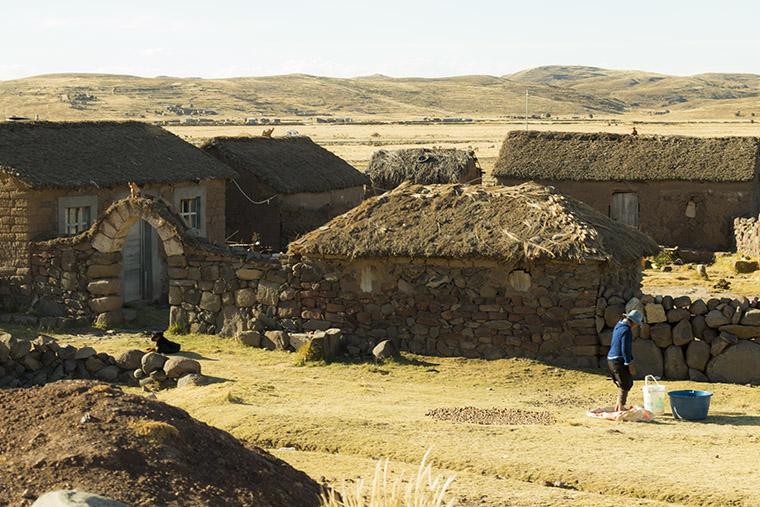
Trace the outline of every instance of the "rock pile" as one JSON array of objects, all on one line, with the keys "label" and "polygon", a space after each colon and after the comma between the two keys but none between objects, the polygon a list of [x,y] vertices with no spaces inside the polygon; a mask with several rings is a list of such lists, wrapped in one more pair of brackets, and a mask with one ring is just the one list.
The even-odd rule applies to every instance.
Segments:
[{"label": "rock pile", "polygon": [[145,390],[158,390],[177,386],[186,376],[196,375],[192,382],[196,385],[202,383],[201,366],[198,361],[181,356],[167,356],[154,352],[145,353],[138,350],[131,350],[124,353],[119,359],[132,370],[133,376]]},{"label": "rock pile", "polygon": [[330,359],[337,356],[342,348],[343,340],[343,332],[337,328],[329,328],[323,331],[290,332],[286,330],[270,330],[266,331],[260,330],[243,331],[237,335],[237,340],[244,345],[264,348],[270,350],[282,350],[295,351],[309,344],[318,351],[322,359]]},{"label": "rock pile", "polygon": [[620,320],[622,313],[637,309],[644,313],[645,321],[634,333],[633,353],[640,375],[650,374],[668,379],[760,384],[760,299],[752,298],[693,300],[688,296],[673,297],[644,295],[641,299],[633,298],[628,300],[615,296],[598,298],[596,309],[596,323],[604,353],[610,345],[613,327]]},{"label": "rock pile", "polygon": [[0,335],[0,387],[28,387],[66,379],[94,379],[112,383],[134,384],[130,367],[121,361],[123,356],[118,359],[104,353],[98,353],[90,346],[78,348],[68,345],[62,346],[51,337],[42,334],[33,340],[17,338],[8,333]]}]

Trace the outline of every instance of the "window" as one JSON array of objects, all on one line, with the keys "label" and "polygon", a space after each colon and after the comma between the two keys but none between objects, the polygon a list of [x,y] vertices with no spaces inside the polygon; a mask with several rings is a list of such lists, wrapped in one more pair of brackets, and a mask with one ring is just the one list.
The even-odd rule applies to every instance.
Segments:
[{"label": "window", "polygon": [[196,197],[184,199],[180,199],[180,215],[189,228],[199,231],[202,229],[201,216],[201,197]]},{"label": "window", "polygon": [[65,208],[65,216],[64,233],[68,235],[76,235],[86,230],[91,226],[92,210],[91,206],[79,206],[77,207],[69,207]]},{"label": "window", "polygon": [[75,235],[85,231],[90,227],[97,218],[98,208],[98,203],[97,196],[93,195],[66,195],[58,198],[57,211],[58,218],[57,223],[58,234],[63,235]]}]

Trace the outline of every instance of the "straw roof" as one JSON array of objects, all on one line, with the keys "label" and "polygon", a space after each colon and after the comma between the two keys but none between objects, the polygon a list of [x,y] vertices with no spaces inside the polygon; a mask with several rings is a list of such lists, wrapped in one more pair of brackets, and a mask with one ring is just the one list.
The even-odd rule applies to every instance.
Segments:
[{"label": "straw roof", "polygon": [[676,136],[640,136],[600,133],[537,132],[513,131],[506,136],[492,175],[505,178],[547,180],[637,181],[667,180],[725,182],[753,181],[757,173],[760,139],[748,137],[703,138]]},{"label": "straw roof", "polygon": [[470,174],[478,170],[477,165],[477,159],[473,152],[454,149],[411,148],[392,151],[380,150],[374,153],[370,161],[366,174],[371,178],[373,186],[381,189],[388,190],[395,188],[404,181],[412,181],[419,184],[435,184],[456,183],[460,182]]},{"label": "straw roof", "polygon": [[353,258],[379,257],[446,258],[465,259],[479,258],[511,261],[551,259],[579,262],[594,261],[626,263],[656,253],[659,249],[657,244],[647,236],[628,226],[615,222],[579,201],[561,194],[553,188],[530,182],[514,187],[498,186],[488,187],[453,184],[427,186],[405,183],[394,190],[369,200],[290,244],[290,254]]},{"label": "straw roof", "polygon": [[0,127],[0,171],[15,177],[33,188],[79,188],[89,186],[110,187],[131,182],[140,184],[227,178],[235,176],[234,171],[190,144],[160,127],[138,122],[1,122]]},{"label": "straw roof", "polygon": [[236,169],[243,177],[247,174],[254,176],[277,192],[286,194],[306,192],[313,193],[362,186],[369,183],[369,178],[339,157],[320,146],[307,137],[291,136],[278,138],[260,137],[219,137],[212,139],[203,145],[203,149]]}]

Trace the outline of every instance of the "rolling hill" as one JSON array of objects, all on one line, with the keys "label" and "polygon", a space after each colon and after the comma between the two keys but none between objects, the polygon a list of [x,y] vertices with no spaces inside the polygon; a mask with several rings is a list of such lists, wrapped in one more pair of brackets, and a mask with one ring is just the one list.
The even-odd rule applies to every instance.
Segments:
[{"label": "rolling hill", "polygon": [[754,112],[760,113],[760,76],[749,74],[707,74],[683,77],[644,72],[573,66],[545,66],[503,76],[463,76],[443,78],[394,78],[378,75],[346,79],[297,74],[267,77],[213,79],[162,77],[149,78],[117,75],[85,74],[54,74],[0,82],[0,117],[23,116],[54,120],[121,119],[173,120],[191,116],[213,119],[239,119],[258,116],[288,118],[303,117],[351,117],[356,120],[461,116],[491,118],[523,114],[526,88],[530,94],[530,110],[532,114],[563,116],[592,114],[602,116],[663,114],[699,118],[734,118],[737,110],[748,116]]}]

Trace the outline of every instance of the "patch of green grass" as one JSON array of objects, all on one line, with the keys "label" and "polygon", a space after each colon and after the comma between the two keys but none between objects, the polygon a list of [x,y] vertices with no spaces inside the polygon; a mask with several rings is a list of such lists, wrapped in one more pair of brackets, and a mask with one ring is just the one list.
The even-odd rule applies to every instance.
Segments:
[{"label": "patch of green grass", "polygon": [[189,328],[187,325],[183,325],[177,322],[173,322],[168,326],[167,333],[170,335],[178,336],[185,335],[189,334]]},{"label": "patch of green grass", "polygon": [[294,357],[294,364],[297,366],[304,366],[308,364],[325,364],[323,351],[311,340],[310,340],[296,350]]}]

